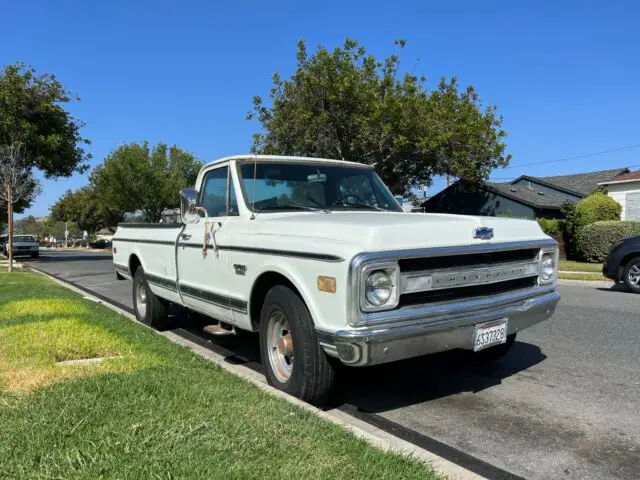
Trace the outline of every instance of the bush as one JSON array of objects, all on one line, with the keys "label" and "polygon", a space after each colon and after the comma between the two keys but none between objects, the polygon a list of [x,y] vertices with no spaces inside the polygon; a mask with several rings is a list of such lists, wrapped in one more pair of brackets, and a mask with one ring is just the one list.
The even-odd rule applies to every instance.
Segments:
[{"label": "bush", "polygon": [[596,192],[584,198],[576,205],[575,214],[575,219],[576,227],[579,228],[596,222],[605,221],[620,220],[621,206],[615,200],[604,193],[600,192]]},{"label": "bush", "polygon": [[579,229],[576,238],[577,252],[581,259],[590,262],[603,262],[606,258],[611,248],[612,244],[618,240],[626,237],[640,235],[640,221],[603,221],[590,224]]},{"label": "bush", "polygon": [[546,234],[553,237],[559,237],[563,235],[565,230],[565,221],[558,219],[552,219],[538,218],[537,221],[540,226],[544,232]]}]

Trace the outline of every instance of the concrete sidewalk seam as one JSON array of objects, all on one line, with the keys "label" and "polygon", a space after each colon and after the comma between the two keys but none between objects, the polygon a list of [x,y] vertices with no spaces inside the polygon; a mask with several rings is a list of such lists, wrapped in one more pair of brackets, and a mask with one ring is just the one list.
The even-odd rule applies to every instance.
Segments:
[{"label": "concrete sidewalk seam", "polygon": [[437,474],[452,480],[480,480],[485,478],[469,470],[446,459],[393,435],[337,409],[324,411],[267,384],[263,376],[256,372],[244,366],[231,364],[221,355],[182,337],[170,331],[164,332],[156,330],[137,321],[134,315],[112,304],[94,296],[68,283],[58,279],[38,269],[29,269],[35,273],[41,274],[60,285],[81,295],[85,298],[105,306],[134,322],[207,359],[229,372],[248,381],[268,394],[282,398],[290,403],[313,413],[319,417],[343,428],[381,450],[393,452],[423,461]]}]

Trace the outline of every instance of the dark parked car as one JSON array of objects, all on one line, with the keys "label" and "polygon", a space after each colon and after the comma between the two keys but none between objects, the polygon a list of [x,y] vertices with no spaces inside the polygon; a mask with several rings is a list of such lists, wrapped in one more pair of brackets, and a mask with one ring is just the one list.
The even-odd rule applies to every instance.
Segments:
[{"label": "dark parked car", "polygon": [[617,282],[623,281],[630,290],[636,293],[640,293],[640,236],[635,236],[622,239],[613,244],[612,248],[603,266],[603,275]]},{"label": "dark parked car", "polygon": [[100,239],[90,243],[90,248],[97,249],[103,249],[110,248],[111,246],[111,241],[102,239]]}]

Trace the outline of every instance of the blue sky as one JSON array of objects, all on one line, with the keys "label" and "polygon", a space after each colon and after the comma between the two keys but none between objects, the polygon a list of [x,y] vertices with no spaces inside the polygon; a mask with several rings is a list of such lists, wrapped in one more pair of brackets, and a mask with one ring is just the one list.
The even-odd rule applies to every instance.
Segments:
[{"label": "blue sky", "polygon": [[[318,43],[333,48],[350,35],[380,58],[392,52],[394,39],[403,38],[409,42],[402,55],[405,67],[426,75],[431,86],[442,76],[457,75],[462,84],[474,84],[485,103],[496,104],[504,116],[508,148],[513,155],[512,166],[544,161],[640,144],[638,113],[640,109],[640,41],[637,34],[640,5],[636,2],[552,2],[476,1],[454,2],[303,1],[267,2],[120,1],[97,2],[36,0],[21,2],[2,1],[3,23],[0,35],[0,64],[23,60],[42,72],[54,72],[82,101],[71,105],[71,112],[87,124],[84,133],[91,140],[92,166],[101,163],[107,153],[126,141],[174,142],[206,161],[225,155],[248,152],[257,124],[244,120],[254,94],[267,95],[274,70],[287,77],[295,66],[296,40],[305,38],[311,50]],[[520,174],[553,175],[640,164],[640,148],[560,162],[495,171],[494,179],[512,178]],[[87,182],[86,176],[45,182],[43,192],[28,213],[46,216],[49,207],[67,188],[78,188]],[[443,181],[438,178],[429,193],[442,189]]]}]

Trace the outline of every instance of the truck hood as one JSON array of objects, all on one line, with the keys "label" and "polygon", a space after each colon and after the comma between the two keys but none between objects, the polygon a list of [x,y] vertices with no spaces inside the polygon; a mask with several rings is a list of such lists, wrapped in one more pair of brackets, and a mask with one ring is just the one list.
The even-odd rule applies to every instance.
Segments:
[{"label": "truck hood", "polygon": [[[475,216],[389,212],[334,212],[328,213],[301,212],[276,214],[259,214],[253,222],[255,235],[272,235],[322,239],[349,244],[356,245],[364,251],[380,251],[398,249],[405,249],[508,242],[541,239],[548,238],[542,231],[537,222],[528,220]],[[493,228],[493,238],[489,240],[474,239],[474,230],[481,227]]]}]

